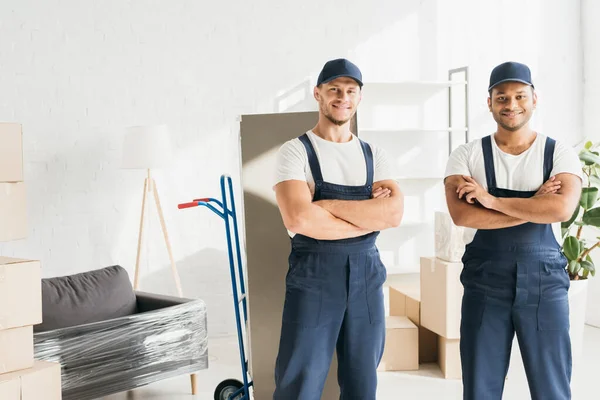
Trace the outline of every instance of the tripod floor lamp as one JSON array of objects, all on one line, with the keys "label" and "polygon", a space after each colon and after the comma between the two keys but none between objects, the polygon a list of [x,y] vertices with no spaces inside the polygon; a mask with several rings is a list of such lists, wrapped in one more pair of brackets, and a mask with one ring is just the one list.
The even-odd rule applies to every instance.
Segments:
[{"label": "tripod floor lamp", "polygon": [[141,248],[148,197],[153,197],[155,203],[170,261],[173,276],[179,296],[183,295],[179,276],[172,251],[156,184],[151,175],[151,169],[163,167],[168,164],[171,159],[171,151],[168,128],[163,125],[157,126],[137,126],[128,128],[125,134],[123,145],[122,169],[144,169],[147,173],[144,183],[136,260],[135,268],[134,285],[135,290],[139,289],[140,273],[140,264]]}]

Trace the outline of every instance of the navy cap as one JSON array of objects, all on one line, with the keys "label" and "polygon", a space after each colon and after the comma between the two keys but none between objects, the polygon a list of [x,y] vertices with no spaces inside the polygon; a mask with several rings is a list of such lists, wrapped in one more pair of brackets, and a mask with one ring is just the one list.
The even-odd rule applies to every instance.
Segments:
[{"label": "navy cap", "polygon": [[348,77],[354,79],[359,85],[361,87],[363,86],[362,79],[362,75],[358,67],[347,59],[340,58],[338,59],[328,61],[324,66],[318,77],[317,86],[331,81],[340,77]]},{"label": "navy cap", "polygon": [[520,82],[534,87],[532,82],[530,69],[524,64],[516,62],[506,62],[499,65],[494,68],[491,73],[488,91],[489,91],[494,87],[503,82],[512,81]]}]

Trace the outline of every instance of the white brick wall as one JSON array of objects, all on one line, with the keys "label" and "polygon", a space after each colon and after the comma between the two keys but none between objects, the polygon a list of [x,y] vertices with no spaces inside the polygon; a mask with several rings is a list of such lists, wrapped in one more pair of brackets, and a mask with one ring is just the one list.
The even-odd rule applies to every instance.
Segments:
[{"label": "white brick wall", "polygon": [[[484,105],[489,69],[508,58],[518,58],[532,64],[543,100],[538,118],[547,133],[573,141],[581,135],[581,67],[578,2],[563,2],[551,8],[542,6],[543,1],[489,1],[463,0],[450,3],[430,0],[324,2],[313,0],[301,2],[264,0],[219,2],[193,1],[159,1],[22,0],[0,2],[0,120],[21,122],[24,126],[25,176],[27,181],[30,234],[27,240],[0,244],[0,254],[42,259],[44,277],[69,274],[118,263],[133,273],[144,171],[119,170],[122,128],[136,124],[166,123],[172,128],[177,160],[170,168],[155,173],[175,254],[181,268],[186,295],[203,297],[212,304],[229,298],[230,288],[221,220],[204,209],[177,211],[176,204],[196,196],[217,195],[219,174],[231,173],[238,185],[237,115],[277,111],[280,97],[298,86],[313,84],[322,63],[329,58],[347,55],[361,66],[367,80],[400,79],[445,79],[447,69],[469,64],[472,75],[472,123],[477,137],[490,132],[491,120]],[[174,293],[167,256],[155,211],[151,208],[144,245],[143,288]],[[211,315],[211,333],[232,332],[232,313],[227,303],[223,313]],[[300,100],[292,109],[314,109],[311,97]]]}]

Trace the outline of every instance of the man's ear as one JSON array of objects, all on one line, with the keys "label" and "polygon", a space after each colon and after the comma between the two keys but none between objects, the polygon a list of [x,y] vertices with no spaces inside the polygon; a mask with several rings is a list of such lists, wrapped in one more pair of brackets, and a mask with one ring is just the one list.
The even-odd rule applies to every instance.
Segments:
[{"label": "man's ear", "polygon": [[533,92],[532,98],[533,102],[533,108],[536,109],[537,105],[537,94],[534,89]]},{"label": "man's ear", "polygon": [[492,110],[492,102],[491,97],[488,97],[487,100],[488,108],[491,113]]},{"label": "man's ear", "polygon": [[315,86],[313,90],[313,95],[315,99],[315,100],[319,101],[320,97],[319,87],[317,87]]}]

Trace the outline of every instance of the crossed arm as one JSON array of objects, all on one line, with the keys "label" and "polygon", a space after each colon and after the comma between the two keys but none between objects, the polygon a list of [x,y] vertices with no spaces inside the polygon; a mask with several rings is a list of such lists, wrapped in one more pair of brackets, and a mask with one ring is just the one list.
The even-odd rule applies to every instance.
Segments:
[{"label": "crossed arm", "polygon": [[[570,218],[579,200],[581,191],[581,181],[579,177],[566,173],[561,173],[552,178],[541,187],[534,197],[528,198],[500,198],[492,196],[471,177],[456,175],[448,177],[445,181],[446,199],[449,211],[453,220],[456,225],[479,229],[497,229],[515,226],[530,222],[544,224],[566,221]],[[555,188],[553,190],[544,190],[545,187]]]},{"label": "crossed arm", "polygon": [[403,213],[403,196],[396,182],[392,180],[379,181],[374,184],[374,192],[381,188],[387,188],[389,191],[387,195],[365,200],[321,200],[313,203],[311,194],[306,182],[295,180],[291,180],[278,183],[275,187],[277,201],[284,224],[287,229],[295,233],[322,240],[334,240],[361,236],[371,232],[399,226]]}]

